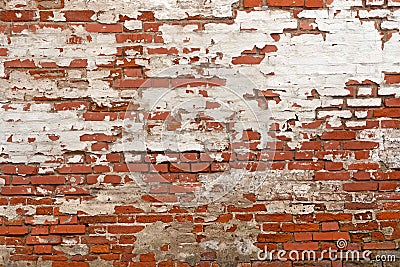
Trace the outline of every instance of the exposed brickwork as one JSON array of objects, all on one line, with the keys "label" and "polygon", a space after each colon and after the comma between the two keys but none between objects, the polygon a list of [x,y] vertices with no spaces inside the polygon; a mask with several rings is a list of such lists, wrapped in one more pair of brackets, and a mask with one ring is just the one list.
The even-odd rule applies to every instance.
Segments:
[{"label": "exposed brickwork", "polygon": [[[400,2],[393,0],[214,0],[210,1],[102,0],[12,0],[0,2],[0,148],[0,266],[89,267],[171,267],[374,266],[399,266],[400,174],[400,80],[399,57]],[[371,250],[374,255],[385,252],[397,255],[397,263],[382,263],[331,260],[325,255],[321,261],[262,261],[257,254],[267,246],[269,250],[314,250],[320,257],[323,250],[336,247],[339,239],[348,241],[347,249]]]}]

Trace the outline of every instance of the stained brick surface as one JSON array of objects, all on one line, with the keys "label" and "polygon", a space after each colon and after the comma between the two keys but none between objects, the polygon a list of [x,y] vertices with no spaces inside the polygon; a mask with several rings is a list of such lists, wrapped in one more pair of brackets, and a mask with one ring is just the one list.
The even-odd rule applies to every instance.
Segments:
[{"label": "stained brick surface", "polygon": [[[208,1],[103,0],[9,0],[0,3],[0,266],[87,267],[157,267],[376,266],[399,266],[400,174],[400,83],[399,46],[400,2],[389,0],[215,0]],[[332,260],[322,251],[338,248],[338,239],[346,244],[345,250],[373,251],[372,257],[383,253],[397,255],[397,262],[348,261]],[[258,253],[266,247],[270,250],[311,250],[321,257],[321,261],[262,260]]]}]

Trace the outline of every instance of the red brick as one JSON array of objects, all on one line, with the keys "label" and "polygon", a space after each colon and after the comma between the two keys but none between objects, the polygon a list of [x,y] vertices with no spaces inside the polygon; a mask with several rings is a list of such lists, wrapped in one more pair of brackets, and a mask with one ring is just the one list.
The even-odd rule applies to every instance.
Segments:
[{"label": "red brick", "polygon": [[[156,263],[154,262],[131,262],[129,266],[130,267],[156,267]],[[202,266],[197,266],[200,267],[204,267]]]},{"label": "red brick", "polygon": [[80,141],[96,141],[111,142],[115,139],[113,138],[115,137],[104,134],[97,133],[99,134],[85,134],[81,136],[80,137]]},{"label": "red brick", "polygon": [[379,164],[377,163],[353,163],[355,164],[350,164],[348,167],[349,170],[374,170],[379,168]]},{"label": "red brick", "polygon": [[90,10],[71,10],[69,11],[64,11],[64,17],[65,17],[67,22],[88,22],[92,21],[91,17],[95,14],[95,12]]},{"label": "red brick", "polygon": [[318,242],[308,242],[300,243],[288,242],[283,244],[283,249],[288,251],[291,250],[298,250],[296,251],[305,250],[312,250],[317,251],[319,247]]},{"label": "red brick", "polygon": [[49,232],[48,227],[49,226],[34,226],[36,227],[31,227],[31,235],[48,235]]},{"label": "red brick", "polygon": [[90,194],[90,190],[82,186],[70,186],[66,185],[68,186],[57,186],[56,188],[56,192],[57,194],[72,195],[86,195]]},{"label": "red brick", "polygon": [[310,223],[308,224],[282,224],[282,231],[285,232],[302,232],[317,231],[319,230],[319,226],[318,224]]},{"label": "red brick", "polygon": [[122,32],[122,25],[120,24],[86,24],[85,26],[87,31],[90,32],[111,33]]},{"label": "red brick", "polygon": [[35,188],[31,186],[5,186],[1,187],[1,194],[4,195],[33,195],[35,192]]},{"label": "red brick", "polygon": [[110,251],[110,246],[108,245],[93,245],[91,249],[92,253],[101,254],[105,253],[109,253]]},{"label": "red brick", "polygon": [[52,267],[90,267],[89,263],[83,262],[53,262],[52,265]]},{"label": "red brick", "polygon": [[400,202],[386,202],[388,203],[384,203],[384,208],[387,210],[400,210]]},{"label": "red brick", "polygon": [[262,230],[268,232],[280,232],[281,230],[280,223],[265,223],[263,224],[262,225]]},{"label": "red brick", "polygon": [[344,142],[343,147],[345,149],[356,150],[373,149],[379,147],[379,143],[378,142],[364,141],[350,141],[348,142]]},{"label": "red brick", "polygon": [[37,254],[52,254],[52,246],[50,245],[35,245],[34,248],[34,252]]},{"label": "red brick", "polygon": [[11,22],[24,22],[33,21],[35,16],[35,11],[29,10],[2,10],[4,11],[0,11],[0,21]]},{"label": "red brick", "polygon": [[304,6],[304,0],[267,0],[267,5],[270,6],[283,6],[281,7],[290,6]]},{"label": "red brick", "polygon": [[341,142],[339,141],[327,141],[325,142],[324,143],[324,148],[325,152],[327,150],[340,150],[341,148]]},{"label": "red brick", "polygon": [[172,222],[173,218],[172,219],[172,215],[137,215],[136,217],[136,221],[140,223],[152,223],[157,221],[168,222]]},{"label": "red brick", "polygon": [[294,233],[294,237],[295,241],[311,241],[312,239],[312,233]]},{"label": "red brick", "polygon": [[400,107],[400,98],[388,98],[390,99],[386,99],[384,100],[385,106],[390,107]]},{"label": "red brick", "polygon": [[178,185],[171,185],[169,191],[172,194],[178,193],[182,193],[195,192],[198,188],[201,185],[189,185],[191,184],[186,185],[184,184],[180,185],[176,184]]},{"label": "red brick", "polygon": [[127,214],[138,213],[145,212],[142,209],[131,206],[116,206],[114,209],[116,214]]},{"label": "red brick", "polygon": [[[278,48],[274,45],[267,45],[260,50],[260,54],[270,53],[278,51]],[[311,127],[311,125],[307,125],[310,127]]]},{"label": "red brick", "polygon": [[178,54],[178,50],[175,48],[149,48],[147,49],[149,54],[161,54],[174,55]]},{"label": "red brick", "polygon": [[53,234],[84,234],[86,230],[86,227],[83,225],[56,225],[50,227],[50,233]]},{"label": "red brick", "polygon": [[5,67],[8,68],[36,68],[36,66],[33,60],[25,59],[27,60],[22,60],[18,59],[18,60],[5,61],[4,64]]},{"label": "red brick", "polygon": [[400,220],[400,213],[398,212],[381,212],[376,215],[377,220]]},{"label": "red brick", "polygon": [[77,165],[70,165],[61,167],[57,169],[59,173],[64,174],[69,174],[73,173],[78,174],[85,174],[92,173],[92,168],[91,166],[83,165],[75,164]]},{"label": "red brick", "polygon": [[30,183],[30,177],[14,176],[13,175],[12,184],[15,185],[25,185]]},{"label": "red brick", "polygon": [[113,121],[117,119],[118,115],[117,113],[109,112],[86,112],[88,113],[84,113],[83,116],[85,121],[104,121],[106,120]]},{"label": "red brick", "polygon": [[321,142],[315,141],[304,141],[306,142],[302,142],[300,146],[300,150],[321,150],[322,145]]},{"label": "red brick", "polygon": [[348,140],[355,139],[356,137],[356,132],[348,131],[335,131],[331,132],[324,132],[321,137],[321,139],[326,140]]},{"label": "red brick", "polygon": [[395,191],[399,185],[399,183],[395,182],[379,182],[379,191]]},{"label": "red brick", "polygon": [[322,231],[334,231],[339,230],[339,227],[338,222],[323,222],[322,225]]},{"label": "red brick", "polygon": [[77,224],[78,222],[78,217],[73,215],[63,215],[59,217],[59,223],[62,224]]},{"label": "red brick", "polygon": [[312,160],[313,156],[313,152],[309,151],[296,151],[295,154],[295,159],[298,160]]},{"label": "red brick", "polygon": [[326,232],[322,233],[321,232],[317,233],[313,233],[313,240],[327,240],[325,241],[331,240],[336,241],[340,239],[350,240],[349,239],[349,233],[345,232]]},{"label": "red brick", "polygon": [[353,183],[343,184],[343,190],[351,192],[364,191],[373,191],[378,190],[378,183],[374,182],[356,182],[358,183]]},{"label": "red brick", "polygon": [[366,250],[393,250],[397,247],[396,246],[394,242],[387,241],[385,242],[377,242],[365,243],[363,248]]},{"label": "red brick", "polygon": [[258,7],[262,6],[262,0],[244,0],[244,7],[247,8],[254,7]]},{"label": "red brick", "polygon": [[[244,212],[248,213],[255,212],[266,211],[266,209],[265,204],[254,204],[254,205],[249,207],[245,207],[241,208],[241,207],[228,206],[228,211],[231,212]],[[262,215],[261,213],[260,215]]]},{"label": "red brick", "polygon": [[333,172],[329,171],[331,172],[315,172],[315,180],[349,180],[350,178],[350,173],[348,172]]},{"label": "red brick", "polygon": [[112,234],[132,234],[137,233],[143,230],[144,228],[144,226],[134,226],[116,225],[111,225],[109,226],[108,227],[108,232]]},{"label": "red brick", "polygon": [[7,56],[8,55],[8,51],[10,51],[6,48],[0,48],[0,56]]},{"label": "red brick", "polygon": [[148,43],[152,42],[152,35],[148,34],[118,34],[117,33],[116,38],[117,43],[131,42],[136,43]]},{"label": "red brick", "polygon": [[185,79],[181,78],[174,78],[176,79],[172,79],[171,82],[172,87],[189,87],[187,86],[194,87],[205,86],[208,84],[206,79],[204,79],[198,78],[200,79],[193,78],[189,78]]},{"label": "red brick", "polygon": [[340,229],[343,231],[361,231],[372,230],[376,230],[379,228],[378,223],[374,222],[369,222],[365,223],[355,223],[357,224],[349,223],[341,223],[340,225]]},{"label": "red brick", "polygon": [[291,241],[293,237],[292,234],[259,234],[256,241],[265,243],[266,242],[277,243]]},{"label": "red brick", "polygon": [[91,146],[91,150],[94,151],[107,151],[109,147],[107,143],[97,142],[98,143],[93,143]]},{"label": "red brick", "polygon": [[238,57],[234,57],[232,60],[232,64],[236,65],[239,64],[245,64],[256,65],[261,63],[261,62],[264,58],[264,56],[240,56]]},{"label": "red brick", "polygon": [[37,167],[33,166],[23,165],[3,165],[1,168],[2,172],[5,174],[36,174],[37,172]]},{"label": "red brick", "polygon": [[253,219],[253,215],[251,214],[236,214],[235,217],[237,220],[242,221],[251,221]]},{"label": "red brick", "polygon": [[58,176],[51,175],[47,176],[32,176],[31,180],[32,184],[64,184],[66,180],[64,176]]},{"label": "red brick", "polygon": [[305,6],[308,7],[323,7],[324,5],[324,1],[322,0],[305,0]]},{"label": "red brick", "polygon": [[369,159],[370,157],[370,151],[366,151],[360,150],[362,151],[355,151],[354,154],[356,159],[358,160]]},{"label": "red brick", "polygon": [[325,169],[329,171],[337,171],[342,170],[344,166],[342,162],[325,162]]},{"label": "red brick", "polygon": [[374,112],[374,116],[377,117],[389,117],[396,118],[400,117],[400,108],[384,108],[382,109],[375,109]]},{"label": "red brick", "polygon": [[73,102],[68,102],[54,103],[54,109],[58,111],[69,110],[80,110],[87,109],[88,107],[88,103],[83,101],[75,101]]},{"label": "red brick", "polygon": [[143,30],[147,32],[157,32],[159,31],[159,27],[163,25],[163,23],[150,22],[147,22],[143,23]]},{"label": "red brick", "polygon": [[300,170],[321,170],[323,167],[323,162],[292,162],[294,161],[290,162],[289,161],[288,168],[291,170],[295,169]]},{"label": "red brick", "polygon": [[[147,174],[142,178],[143,182],[149,183],[158,182],[166,182],[164,183],[172,182],[176,182],[177,180],[177,175],[168,173],[169,174]],[[195,181],[197,180],[194,180],[186,179],[181,182],[186,182]],[[183,176],[182,179],[184,178]],[[187,175],[189,175],[188,173]]]},{"label": "red brick", "polygon": [[291,152],[283,152],[277,151],[275,152],[261,152],[260,160],[271,160],[275,161],[288,160],[292,160],[293,158],[293,153]]},{"label": "red brick", "polygon": [[328,221],[350,221],[352,220],[352,216],[351,214],[339,213],[320,213],[316,214],[316,220],[321,222]]},{"label": "red brick", "polygon": [[[144,74],[143,73],[141,68],[125,68],[124,70],[124,74],[129,77],[140,77]],[[167,86],[168,88],[168,85]]]},{"label": "red brick", "polygon": [[107,223],[116,223],[117,221],[117,217],[113,216],[102,215],[99,215],[95,216],[85,216],[79,217],[79,222],[82,224],[90,224]]},{"label": "red brick", "polygon": [[151,85],[151,81],[146,79],[117,79],[119,80],[115,80],[114,85],[115,87],[120,88],[143,88],[150,87]]},{"label": "red brick", "polygon": [[53,213],[53,207],[36,207],[36,215],[52,215]]},{"label": "red brick", "polygon": [[200,158],[199,157],[198,153],[182,153],[180,156],[180,160],[183,162],[189,162],[196,161]]},{"label": "red brick", "polygon": [[400,83],[400,75],[398,74],[392,74],[388,75],[386,73],[384,79],[386,84],[395,84]]},{"label": "red brick", "polygon": [[176,173],[183,172],[190,172],[190,164],[186,163],[181,163],[177,164],[171,164],[170,167],[170,172],[175,172],[173,173],[178,172]]},{"label": "red brick", "polygon": [[87,59],[74,59],[70,62],[69,67],[70,68],[86,68],[88,65]]},{"label": "red brick", "polygon": [[149,253],[147,254],[141,254],[139,258],[140,261],[143,262],[154,262],[155,260],[155,255],[153,253]]},{"label": "red brick", "polygon": [[117,172],[148,172],[149,170],[149,165],[147,164],[115,164],[114,167],[114,171]]},{"label": "red brick", "polygon": [[26,239],[26,244],[28,245],[32,245],[45,244],[43,245],[50,244],[60,244],[61,242],[61,238],[58,236],[27,236]]},{"label": "red brick", "polygon": [[381,128],[395,128],[395,129],[399,128],[399,120],[393,119],[395,120],[391,120],[390,119],[386,120],[382,120],[380,121],[381,125]]},{"label": "red brick", "polygon": [[12,226],[0,226],[0,235],[24,235],[28,233],[28,227]]}]

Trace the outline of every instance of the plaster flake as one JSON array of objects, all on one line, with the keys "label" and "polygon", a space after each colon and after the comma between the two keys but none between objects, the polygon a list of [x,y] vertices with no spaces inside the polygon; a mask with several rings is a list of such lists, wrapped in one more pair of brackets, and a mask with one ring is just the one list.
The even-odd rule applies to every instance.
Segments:
[{"label": "plaster flake", "polygon": [[6,8],[9,9],[21,8],[21,6],[25,7],[26,8],[36,8],[37,2],[33,0],[7,0],[6,3]]},{"label": "plaster flake", "polygon": [[128,29],[129,30],[133,30],[142,29],[142,23],[143,25],[142,21],[134,20],[128,20],[124,22],[124,27]]},{"label": "plaster flake", "polygon": [[[328,9],[303,10],[298,14],[298,18],[312,20],[315,32],[296,35],[292,30],[297,29],[298,19],[293,17],[293,11],[276,8],[249,11],[238,10],[234,17],[232,6],[238,0],[206,1],[172,0],[160,1],[68,0],[63,9],[53,11],[52,21],[59,23],[66,21],[64,10],[92,10],[96,13],[90,18],[99,23],[117,23],[121,15],[128,18],[124,23],[126,29],[134,31],[143,28],[143,22],[137,19],[146,11],[153,11],[157,20],[180,20],[192,16],[200,16],[210,19],[200,23],[205,27],[199,31],[198,25],[165,23],[159,28],[164,43],[140,43],[146,52],[150,48],[174,48],[174,55],[156,55],[124,50],[128,63],[145,69],[147,77],[174,78],[179,76],[226,79],[226,85],[212,88],[207,85],[182,87],[169,90],[163,88],[115,89],[110,82],[111,70],[99,66],[124,64],[117,54],[128,45],[116,42],[115,34],[87,32],[84,25],[70,25],[64,30],[45,27],[34,32],[27,30],[9,37],[0,33],[0,46],[8,48],[7,57],[0,59],[0,77],[8,77],[0,80],[0,100],[5,103],[13,101],[32,104],[27,111],[23,103],[14,103],[0,108],[0,148],[7,157],[1,158],[0,163],[40,163],[39,174],[52,174],[64,163],[78,164],[84,160],[82,154],[66,158],[59,156],[72,151],[94,152],[98,157],[92,164],[108,166],[106,153],[128,151],[123,159],[129,163],[142,163],[142,156],[132,152],[161,151],[185,152],[190,151],[226,151],[231,142],[242,142],[243,131],[250,129],[261,134],[257,148],[264,149],[268,141],[274,140],[264,130],[272,124],[267,118],[272,117],[278,125],[279,135],[290,149],[300,148],[303,142],[317,137],[331,127],[366,127],[367,121],[354,119],[351,109],[340,110],[340,106],[368,108],[382,106],[382,98],[370,97],[374,91],[370,88],[358,87],[358,99],[349,97],[350,93],[345,87],[348,81],[371,81],[378,86],[378,96],[400,96],[399,86],[384,84],[385,72],[398,72],[400,34],[393,31],[390,39],[382,43],[382,37],[373,20],[359,20],[373,18],[385,18],[381,25],[381,29],[398,30],[400,10],[353,10],[362,6],[362,0],[340,0],[328,1]],[[235,219],[221,226],[214,223],[229,203],[249,208],[253,203],[247,199],[238,199],[238,195],[251,189],[257,199],[266,203],[266,214],[285,213],[296,215],[310,214],[320,209],[314,201],[324,201],[328,210],[343,210],[349,195],[342,189],[342,181],[314,182],[315,171],[291,170],[285,165],[284,169],[261,173],[252,173],[236,170],[225,173],[221,178],[222,184],[234,183],[239,189],[221,198],[221,202],[208,206],[208,213],[198,215],[206,222],[205,239],[197,243],[193,230],[195,225],[190,221],[182,224],[155,222],[138,234],[132,253],[140,254],[149,249],[160,248],[162,242],[170,243],[171,251],[155,255],[159,261],[171,252],[180,259],[193,263],[200,258],[193,251],[217,250],[218,261],[229,262],[229,254],[238,252],[245,260],[257,251],[253,244],[257,226],[253,221],[244,223]],[[117,206],[132,203],[147,212],[166,213],[170,207],[166,205],[155,206],[141,202],[142,191],[138,184],[128,181],[117,185],[104,184],[106,174],[100,174],[95,184],[87,186],[92,197],[87,200],[57,196],[55,205],[65,214],[107,215],[114,214]],[[38,96],[64,100],[89,99],[102,108],[114,108],[115,102],[131,100],[138,105],[138,113],[132,121],[113,120],[109,115],[100,121],[84,121],[84,104],[76,110],[54,111],[52,104],[35,104],[33,99]],[[388,168],[399,168],[400,136],[398,129],[371,129],[358,132],[357,141],[378,141],[379,147],[371,150],[371,160],[380,161]],[[6,62],[13,59],[32,60],[37,67],[46,62],[53,62],[58,67],[67,69],[75,59],[87,59],[87,67],[67,70],[67,76],[57,81],[50,78],[35,79],[25,68],[4,70]],[[179,116],[183,125],[180,132],[164,133],[164,124],[155,120],[147,132],[149,122],[142,111],[171,111],[171,116]],[[32,205],[0,206],[0,215],[10,219],[19,218],[22,209],[26,215],[33,215],[35,224],[44,224],[58,219],[51,215],[35,215],[36,207]],[[196,131],[193,115],[200,111],[219,122],[231,122],[230,129],[234,135],[216,131]],[[79,141],[82,135],[100,133],[119,137],[105,151],[93,151],[90,141]],[[54,248],[71,256],[88,254],[88,247],[63,239],[64,244]],[[262,60],[256,64],[234,64],[233,59],[247,55],[245,51],[255,49]],[[345,168],[358,161],[351,155],[324,155],[323,160],[344,163]],[[263,103],[254,100],[255,90],[271,90],[276,94]],[[22,5],[32,8],[35,1],[11,0],[5,6],[10,9]],[[197,179],[211,183],[216,180],[216,174],[202,173]],[[357,201],[374,201],[373,193],[363,195],[350,195]],[[312,123],[316,118],[325,122],[315,128],[301,129],[304,122]],[[157,155],[156,164],[177,160],[176,156]],[[368,117],[368,110],[356,110],[353,115],[361,120]],[[213,152],[210,157],[223,164],[224,159],[221,152]],[[225,228],[237,225],[239,237],[233,237]],[[269,45],[278,50],[261,55],[260,50]],[[36,193],[49,196],[52,192],[36,186]],[[207,101],[217,102],[222,107],[206,109]],[[7,263],[7,251],[0,247],[0,259]],[[143,178],[143,174],[130,173],[126,176],[132,180]],[[371,5],[381,5],[381,0],[366,2]],[[387,227],[382,231],[390,236],[393,230]],[[99,260],[91,265],[102,266],[107,264]],[[241,148],[236,155],[245,155],[246,148]],[[0,188],[6,186],[6,179],[0,179]],[[229,23],[212,19],[229,18]],[[197,57],[198,63],[191,63],[191,57]],[[72,186],[68,193],[74,193],[78,190]],[[57,140],[50,140],[49,134],[57,136]],[[309,162],[318,162],[314,155]],[[70,38],[83,39],[73,43]],[[389,5],[399,5],[394,1],[389,1]],[[123,123],[130,123],[128,130]],[[201,95],[205,90],[209,96]]]},{"label": "plaster flake", "polygon": [[111,12],[114,14],[121,14],[136,18],[138,14],[142,10],[153,10],[157,19],[183,19],[188,16],[202,15],[212,17],[210,16],[221,17],[232,17],[232,10],[231,5],[237,2],[237,0],[208,1],[198,0],[192,1],[184,0],[174,1],[176,0],[157,1],[153,0],[149,1],[139,0],[141,1],[129,1],[125,0],[116,2],[112,0],[89,1],[83,0],[73,0],[65,2],[65,9],[79,9],[83,8],[96,11],[103,11],[105,6],[114,6]]}]

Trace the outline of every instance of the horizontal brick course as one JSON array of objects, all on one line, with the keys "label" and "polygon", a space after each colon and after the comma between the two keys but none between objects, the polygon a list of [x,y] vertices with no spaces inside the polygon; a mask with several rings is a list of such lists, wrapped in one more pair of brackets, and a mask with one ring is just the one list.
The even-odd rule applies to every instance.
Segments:
[{"label": "horizontal brick course", "polygon": [[[345,250],[369,250],[387,254],[398,254],[400,195],[400,164],[398,159],[400,128],[399,18],[396,1],[251,0],[187,1],[92,1],[33,0],[29,1],[0,1],[0,115],[0,244],[3,248],[0,266],[23,266],[206,267],[229,266],[241,267],[350,266],[358,263],[342,261],[304,261],[259,260],[258,250],[313,250],[319,256],[325,249],[337,249],[337,240],[344,239],[347,243]],[[362,261],[361,266],[369,266],[370,262]]]}]

